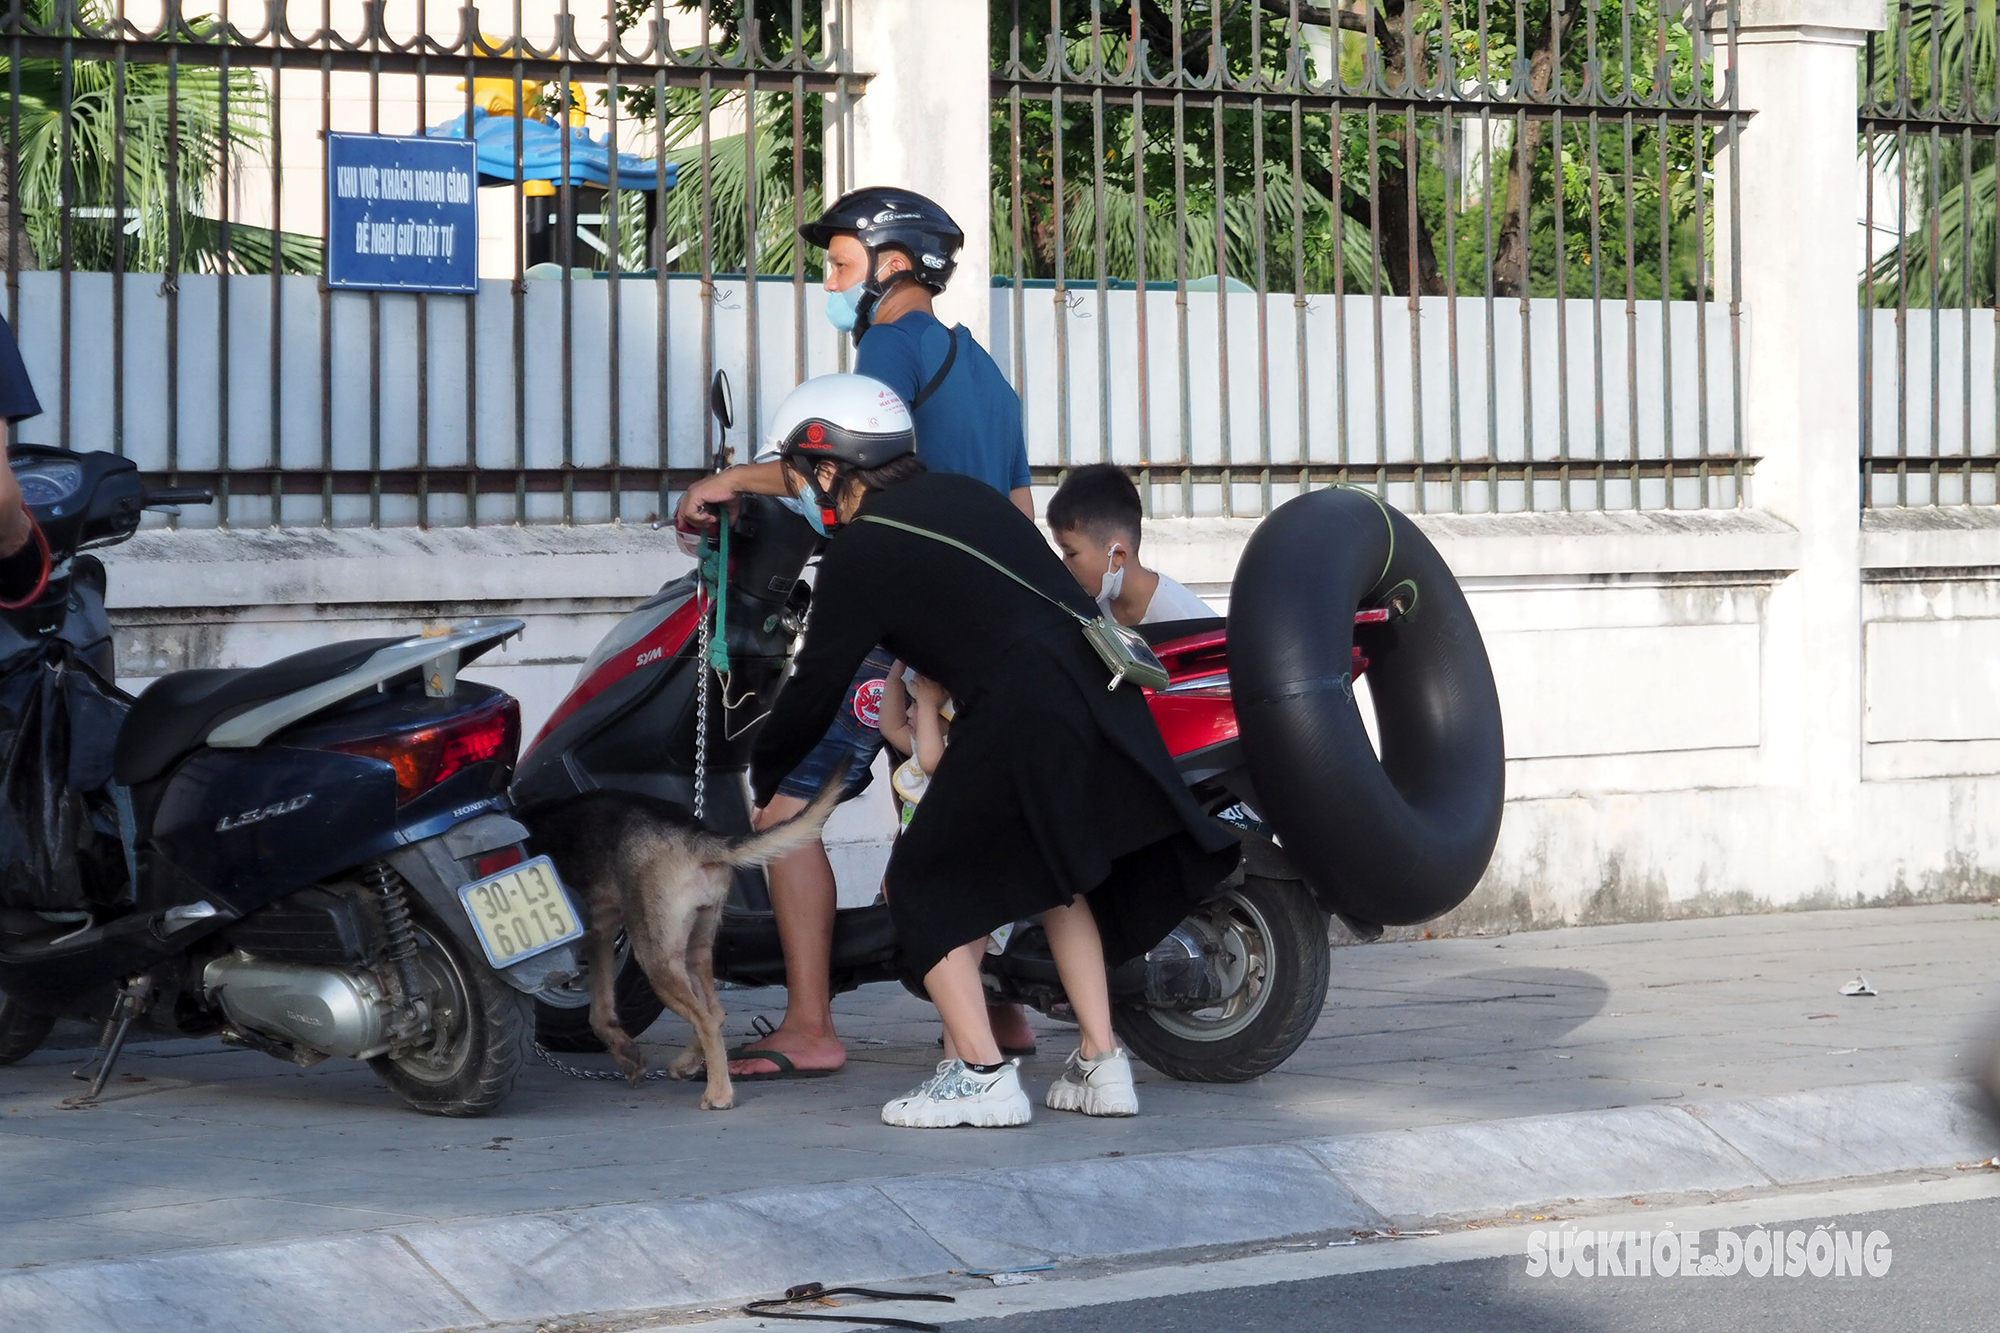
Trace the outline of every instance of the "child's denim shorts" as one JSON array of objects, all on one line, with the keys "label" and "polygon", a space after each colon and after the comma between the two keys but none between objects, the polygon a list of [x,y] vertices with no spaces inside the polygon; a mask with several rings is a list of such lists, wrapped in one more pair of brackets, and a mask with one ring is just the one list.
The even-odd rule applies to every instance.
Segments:
[{"label": "child's denim shorts", "polygon": [[884,678],[893,661],[892,655],[879,650],[870,654],[854,678],[841,707],[823,739],[779,785],[778,793],[806,800],[817,794],[842,757],[849,761],[842,800],[849,800],[865,789],[872,779],[870,766],[884,743],[878,728]]}]

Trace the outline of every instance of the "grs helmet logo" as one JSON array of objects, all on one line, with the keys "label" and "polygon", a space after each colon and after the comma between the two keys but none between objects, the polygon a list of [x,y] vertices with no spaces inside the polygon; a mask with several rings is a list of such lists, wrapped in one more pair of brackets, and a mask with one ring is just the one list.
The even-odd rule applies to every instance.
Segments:
[{"label": "grs helmet logo", "polygon": [[874,225],[880,225],[903,220],[922,221],[924,216],[920,213],[899,211],[892,208],[877,213],[871,220]]},{"label": "grs helmet logo", "polygon": [[928,267],[935,269],[943,269],[945,260],[934,254],[926,253],[922,258],[922,263]]}]

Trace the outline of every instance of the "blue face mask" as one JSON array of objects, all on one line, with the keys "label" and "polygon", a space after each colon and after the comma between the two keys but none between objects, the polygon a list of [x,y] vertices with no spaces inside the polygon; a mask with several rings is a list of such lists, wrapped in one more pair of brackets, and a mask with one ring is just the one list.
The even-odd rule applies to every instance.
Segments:
[{"label": "blue face mask", "polygon": [[805,519],[819,537],[825,538],[828,534],[819,506],[813,499],[805,483],[801,480],[796,494],[776,497],[785,508]]},{"label": "blue face mask", "polygon": [[860,304],[864,297],[865,284],[857,283],[847,289],[828,293],[827,317],[832,326],[843,333],[853,331],[859,320]]}]

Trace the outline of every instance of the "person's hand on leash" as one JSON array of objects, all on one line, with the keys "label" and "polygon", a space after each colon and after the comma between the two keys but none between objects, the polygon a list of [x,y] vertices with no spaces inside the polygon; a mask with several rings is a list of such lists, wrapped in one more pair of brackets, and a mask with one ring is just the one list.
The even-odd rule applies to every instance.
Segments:
[{"label": "person's hand on leash", "polygon": [[698,532],[712,527],[716,523],[716,509],[727,509],[731,518],[735,518],[738,489],[726,471],[699,479],[683,494],[676,516],[676,532]]}]

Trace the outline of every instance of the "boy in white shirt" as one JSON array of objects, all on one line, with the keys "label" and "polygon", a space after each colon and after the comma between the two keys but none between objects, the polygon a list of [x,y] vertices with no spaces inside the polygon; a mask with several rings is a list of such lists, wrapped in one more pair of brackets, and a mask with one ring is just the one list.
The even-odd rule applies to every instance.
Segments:
[{"label": "boy in white shirt", "polygon": [[1213,617],[1217,612],[1177,581],[1138,562],[1142,508],[1136,486],[1119,467],[1109,464],[1091,464],[1072,469],[1048,504],[1045,516],[1065,563],[1080,584],[1116,622],[1126,626]]}]

